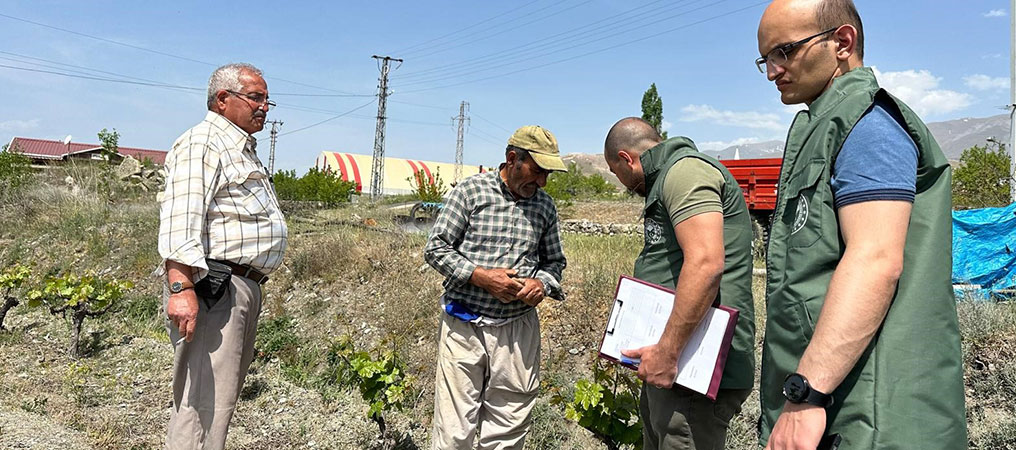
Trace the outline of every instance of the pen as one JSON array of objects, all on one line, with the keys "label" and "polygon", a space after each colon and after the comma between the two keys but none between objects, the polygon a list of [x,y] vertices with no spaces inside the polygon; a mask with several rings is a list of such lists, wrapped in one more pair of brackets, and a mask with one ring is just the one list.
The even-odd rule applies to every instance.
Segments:
[{"label": "pen", "polygon": [[620,360],[622,364],[628,364],[633,365],[636,367],[638,367],[640,363],[640,359],[635,359],[624,357],[622,356]]}]

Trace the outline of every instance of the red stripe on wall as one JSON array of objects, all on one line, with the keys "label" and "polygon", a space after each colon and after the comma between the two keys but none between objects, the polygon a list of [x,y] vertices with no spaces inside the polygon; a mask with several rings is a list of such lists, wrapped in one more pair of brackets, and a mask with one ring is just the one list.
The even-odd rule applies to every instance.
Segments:
[{"label": "red stripe on wall", "polygon": [[356,185],[356,192],[362,192],[362,186],[360,173],[356,162],[352,155],[347,154],[345,155],[348,160],[352,168]]},{"label": "red stripe on wall", "polygon": [[348,178],[347,170],[342,158],[342,154],[338,153],[333,153],[338,164],[340,173],[340,176],[343,181],[349,181]]},{"label": "red stripe on wall", "polygon": [[409,165],[411,167],[412,173],[413,174],[411,179],[416,183],[418,182],[416,179],[417,174],[419,170],[415,163],[413,161],[409,160],[405,160]]},{"label": "red stripe on wall", "polygon": [[429,167],[422,161],[417,161],[423,169],[425,172],[431,184],[435,184],[435,180],[429,169]]}]

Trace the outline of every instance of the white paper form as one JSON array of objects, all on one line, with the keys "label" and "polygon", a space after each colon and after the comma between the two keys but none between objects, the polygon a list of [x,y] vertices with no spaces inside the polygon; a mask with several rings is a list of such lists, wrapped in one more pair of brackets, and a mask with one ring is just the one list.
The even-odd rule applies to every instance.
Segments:
[{"label": "white paper form", "polygon": [[[624,277],[619,282],[617,295],[609,317],[600,353],[616,360],[622,360],[621,350],[632,349],[656,344],[663,332],[673,306],[674,292]],[[723,309],[711,308],[690,338],[678,361],[678,372],[675,383],[704,394],[708,394],[714,378],[722,374],[717,374],[718,360],[724,348],[724,341],[732,322],[732,312]]]}]

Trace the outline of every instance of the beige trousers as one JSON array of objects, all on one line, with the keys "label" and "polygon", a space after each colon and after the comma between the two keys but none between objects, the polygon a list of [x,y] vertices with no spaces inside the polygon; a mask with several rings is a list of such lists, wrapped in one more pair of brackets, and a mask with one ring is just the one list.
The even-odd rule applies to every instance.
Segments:
[{"label": "beige trousers", "polygon": [[432,448],[438,450],[471,450],[475,439],[479,450],[502,449],[522,449],[531,421],[531,414],[539,389],[540,334],[538,316],[535,310],[505,325],[479,327],[443,313],[438,338],[438,356],[432,441]]},{"label": "beige trousers", "polygon": [[724,450],[729,421],[741,410],[743,403],[750,394],[751,389],[719,389],[715,403],[701,394],[682,388],[661,389],[644,383],[640,398],[640,414],[643,424],[644,450]]},{"label": "beige trousers", "polygon": [[[262,292],[258,284],[246,278],[234,275],[226,294],[209,310],[200,298],[195,334],[191,342],[183,342],[175,346],[173,370],[173,404],[165,448],[169,450],[219,450],[224,448],[229,424],[248,369],[253,359],[257,323],[262,304]],[[171,342],[176,343],[182,335],[166,317],[166,324]],[[168,301],[168,291],[164,290],[163,307],[164,312]]]}]

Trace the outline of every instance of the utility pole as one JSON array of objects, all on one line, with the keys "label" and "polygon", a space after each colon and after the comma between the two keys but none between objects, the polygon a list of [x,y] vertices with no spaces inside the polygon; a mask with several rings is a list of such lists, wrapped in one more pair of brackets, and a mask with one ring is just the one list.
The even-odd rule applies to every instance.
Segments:
[{"label": "utility pole", "polygon": [[1016,0],[1011,0],[1011,4],[1009,14],[1011,23],[1010,34],[1011,38],[1010,49],[1011,53],[1010,58],[1010,102],[1009,106],[1010,114],[1010,140],[1009,145],[1010,167],[1010,176],[1009,180],[1011,193],[1011,201],[1016,202]]},{"label": "utility pole", "polygon": [[465,123],[470,120],[465,114],[469,106],[468,102],[462,101],[460,105],[460,111],[458,117],[452,117],[453,121],[458,120],[457,135],[457,140],[453,182],[457,183],[462,179],[464,133]]},{"label": "utility pole", "polygon": [[271,120],[266,123],[270,123],[272,127],[270,133],[270,144],[269,167],[269,176],[273,176],[275,172],[274,170],[275,154],[275,148],[277,140],[278,134],[278,127],[282,126],[284,122],[277,120]]},{"label": "utility pole", "polygon": [[389,94],[388,89],[388,75],[390,70],[389,65],[391,61],[395,61],[401,64],[403,60],[384,56],[373,55],[372,58],[379,61],[379,68],[380,72],[378,90],[378,104],[377,123],[374,149],[372,165],[371,192],[372,201],[380,198],[382,194],[384,163],[384,146],[386,119],[386,99]]}]

